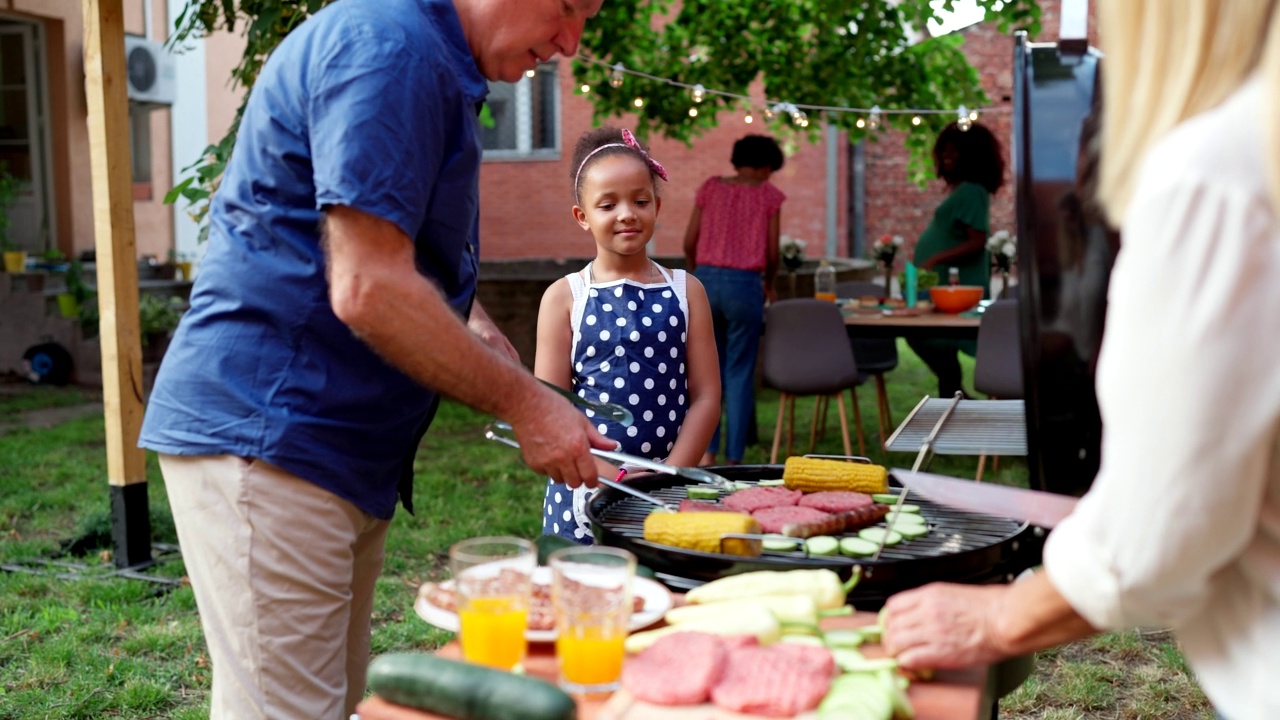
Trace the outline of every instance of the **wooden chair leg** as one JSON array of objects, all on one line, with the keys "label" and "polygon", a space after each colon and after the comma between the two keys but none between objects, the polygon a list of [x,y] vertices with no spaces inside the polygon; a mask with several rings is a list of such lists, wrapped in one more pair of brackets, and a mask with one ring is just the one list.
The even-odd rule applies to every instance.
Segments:
[{"label": "wooden chair leg", "polygon": [[786,393],[779,393],[779,404],[775,428],[770,457],[770,464],[776,464],[781,437],[786,406]]},{"label": "wooden chair leg", "polygon": [[817,438],[822,440],[825,436],[825,431],[827,423],[827,414],[830,398],[826,396],[822,396],[817,401],[821,408],[820,417],[817,418]]},{"label": "wooden chair leg", "polygon": [[880,442],[883,447],[894,427],[891,415],[883,373],[876,373],[875,378],[877,390],[879,420],[880,424]]},{"label": "wooden chair leg", "polygon": [[[816,445],[816,441],[818,436],[820,408],[822,408],[825,398],[821,397],[816,397],[811,425],[809,453],[813,452]],[[822,422],[825,422],[825,412],[823,412]]]},{"label": "wooden chair leg", "polygon": [[789,396],[788,409],[789,420],[787,438],[787,455],[789,458],[792,454],[794,435],[795,411],[796,396]]},{"label": "wooden chair leg", "polygon": [[856,388],[856,386],[850,389],[851,391],[854,417],[859,449],[859,455],[863,457],[867,456],[865,440]]},{"label": "wooden chair leg", "polygon": [[992,468],[991,468],[993,472],[998,472],[999,468],[999,456],[992,456]]},{"label": "wooden chair leg", "polygon": [[981,482],[982,480],[986,458],[987,457],[985,454],[981,454],[979,458],[975,480],[975,482]]},{"label": "wooden chair leg", "polygon": [[847,414],[844,404],[845,403],[843,392],[841,392],[836,395],[841,427],[844,451],[847,456],[852,454],[850,442]]}]

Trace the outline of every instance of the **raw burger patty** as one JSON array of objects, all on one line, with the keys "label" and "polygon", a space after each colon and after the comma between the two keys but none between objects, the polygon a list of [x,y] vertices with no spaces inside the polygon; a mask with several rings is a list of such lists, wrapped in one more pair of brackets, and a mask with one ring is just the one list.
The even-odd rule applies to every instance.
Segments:
[{"label": "raw burger patty", "polygon": [[847,512],[874,504],[874,500],[868,495],[860,493],[847,491],[825,491],[807,494],[799,500],[798,505],[817,509],[831,513]]},{"label": "raw burger patty", "polygon": [[801,492],[779,487],[752,487],[732,493],[722,500],[722,504],[728,509],[738,512],[752,513],[763,508],[796,505],[802,496]]},{"label": "raw burger patty", "polygon": [[711,697],[715,705],[723,709],[746,714],[773,717],[790,717],[816,707],[829,690],[832,675],[819,673],[806,661],[775,647],[743,648],[729,653],[729,660],[722,679],[712,688]]},{"label": "raw burger patty", "polygon": [[701,704],[709,699],[711,690],[724,671],[728,654],[724,643],[718,636],[697,632],[680,632],[660,638],[651,646],[624,663],[621,681],[623,687],[640,700],[659,705],[678,705]]},{"label": "raw burger patty", "polygon": [[765,533],[781,533],[785,525],[795,523],[808,523],[828,519],[830,514],[814,508],[795,506],[783,506],[779,507],[769,507],[754,511],[750,514],[756,519]]}]

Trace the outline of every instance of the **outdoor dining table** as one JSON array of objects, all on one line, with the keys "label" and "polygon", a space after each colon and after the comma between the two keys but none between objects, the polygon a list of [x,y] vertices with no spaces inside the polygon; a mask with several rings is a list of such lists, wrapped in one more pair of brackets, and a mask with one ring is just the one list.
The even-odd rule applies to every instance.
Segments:
[{"label": "outdoor dining table", "polygon": [[981,319],[980,315],[967,313],[955,314],[928,312],[916,315],[886,314],[882,312],[863,312],[845,308],[842,312],[845,325],[850,335],[862,338],[888,337],[966,339],[976,339]]},{"label": "outdoor dining table", "polygon": [[[908,690],[908,695],[914,709],[916,720],[973,720],[986,717],[993,700],[988,695],[987,668],[972,668],[959,671],[938,671],[933,680],[912,682]],[[625,703],[610,702],[611,696],[577,697],[578,720],[639,720],[640,716],[628,711]],[[556,674],[555,648],[553,643],[530,643],[524,667],[527,675],[555,682]],[[823,618],[822,629],[852,628],[877,623],[876,613],[858,612],[851,616]],[[650,709],[641,713],[646,720],[674,720],[694,717],[684,708],[661,708],[664,714],[658,715]],[[435,652],[439,656],[454,659],[461,659],[460,647],[455,639]],[[859,649],[869,657],[883,656],[878,645],[869,645]],[[422,720],[446,720],[437,715],[425,714]],[[674,604],[682,604],[683,594],[676,594]],[[714,714],[698,714],[700,718],[721,716]],[[724,717],[744,717],[725,712]]]}]

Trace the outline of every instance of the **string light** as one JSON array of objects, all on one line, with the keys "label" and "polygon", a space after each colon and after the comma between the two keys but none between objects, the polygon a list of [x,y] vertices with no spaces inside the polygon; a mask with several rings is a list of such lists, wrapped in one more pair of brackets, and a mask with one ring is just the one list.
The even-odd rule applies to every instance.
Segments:
[{"label": "string light", "polygon": [[536,74],[536,69],[531,68],[524,73],[527,78],[533,78]]},{"label": "string light", "polygon": [[695,107],[689,107],[688,113],[690,117],[698,117],[698,109]]},{"label": "string light", "polygon": [[971,127],[973,122],[970,116],[968,109],[963,105],[958,108],[956,124],[958,129],[963,132],[967,132]]},{"label": "string light", "polygon": [[[858,117],[854,123],[857,128],[874,131],[884,126],[884,115],[909,116],[912,126],[920,126],[923,122],[923,115],[948,115],[956,118],[957,125],[961,124],[959,111],[955,109],[919,108],[881,109],[877,103],[869,108],[817,105],[753,98],[748,95],[707,88],[700,84],[690,84],[626,68],[622,63],[611,64],[591,57],[579,55],[575,60],[604,66],[609,69],[609,85],[619,89],[624,83],[625,75],[630,75],[688,90],[695,104],[704,102],[709,94],[744,101],[748,106],[747,117],[754,123],[753,108],[758,108],[765,122],[772,122],[780,112],[789,114],[793,123],[799,127],[807,127],[809,120],[805,111],[830,114],[855,113],[866,118]],[[965,109],[970,122],[976,122],[980,112],[1011,112],[1011,106],[1002,105],[973,109]],[[639,108],[645,104],[643,98],[637,95],[633,101],[634,107]],[[531,77],[535,74],[531,71],[527,74]]]},{"label": "string light", "polygon": [[749,110],[744,117],[744,124],[751,124],[755,121],[752,114]]},{"label": "string light", "polygon": [[580,88],[581,94],[588,94],[591,89],[590,85],[584,83]]}]

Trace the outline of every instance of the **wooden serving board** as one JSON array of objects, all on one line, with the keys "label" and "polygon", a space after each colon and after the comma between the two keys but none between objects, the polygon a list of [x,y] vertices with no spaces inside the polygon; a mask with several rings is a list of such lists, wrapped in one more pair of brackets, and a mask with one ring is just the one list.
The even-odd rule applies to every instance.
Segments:
[{"label": "wooden serving board", "polygon": [[[595,720],[771,720],[757,715],[747,715],[719,708],[709,703],[697,705],[675,706],[661,706],[637,700],[627,690],[623,689],[614,693],[595,716]],[[815,710],[794,716],[794,720],[816,720],[817,715]]]}]

